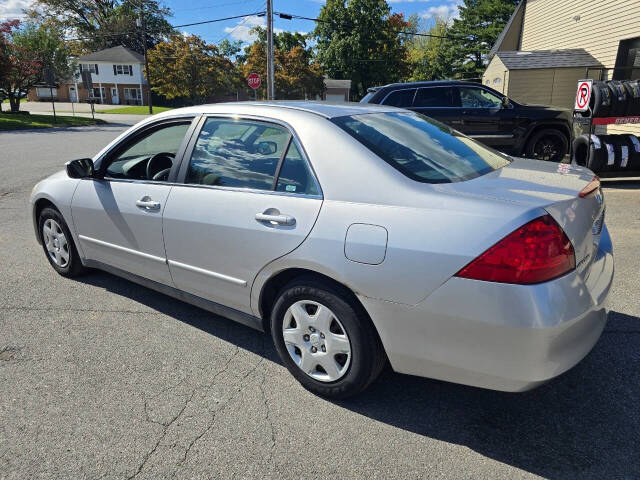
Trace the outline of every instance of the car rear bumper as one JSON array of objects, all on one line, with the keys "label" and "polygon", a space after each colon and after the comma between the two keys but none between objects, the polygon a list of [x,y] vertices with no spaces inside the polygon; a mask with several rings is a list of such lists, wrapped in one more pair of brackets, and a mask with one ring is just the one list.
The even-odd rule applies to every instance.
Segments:
[{"label": "car rear bumper", "polygon": [[602,233],[598,250],[590,268],[581,273],[575,271],[549,282],[530,286],[493,283],[452,277],[421,303],[411,306],[360,297],[377,328],[392,366],[396,372],[433,378],[480,387],[506,391],[524,391],[535,387],[563,373],[579,362],[593,347],[603,331],[607,319],[606,300],[613,280],[614,268],[611,239],[605,226]]}]

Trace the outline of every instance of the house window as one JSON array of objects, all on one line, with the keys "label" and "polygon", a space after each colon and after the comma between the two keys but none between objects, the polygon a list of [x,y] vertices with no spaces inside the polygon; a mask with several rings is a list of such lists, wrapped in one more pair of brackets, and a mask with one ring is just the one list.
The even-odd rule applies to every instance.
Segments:
[{"label": "house window", "polygon": [[81,64],[81,69],[90,71],[92,74],[96,74],[97,75],[99,71],[98,69],[98,65],[96,64]]},{"label": "house window", "polygon": [[132,76],[133,74],[132,65],[113,65],[114,75],[127,75]]},{"label": "house window", "polygon": [[640,37],[637,37],[620,41],[616,61],[615,68],[613,74],[613,80],[640,79]]},{"label": "house window", "polygon": [[95,101],[102,101],[100,100],[106,101],[106,95],[105,88],[103,87],[93,87],[93,88],[90,92],[90,99],[94,100]]},{"label": "house window", "polygon": [[126,100],[138,100],[141,98],[139,89],[135,88],[124,88],[124,96]]},{"label": "house window", "polygon": [[48,87],[37,87],[36,89],[36,93],[39,98],[48,98],[57,97],[57,89],[55,88],[51,89]]}]

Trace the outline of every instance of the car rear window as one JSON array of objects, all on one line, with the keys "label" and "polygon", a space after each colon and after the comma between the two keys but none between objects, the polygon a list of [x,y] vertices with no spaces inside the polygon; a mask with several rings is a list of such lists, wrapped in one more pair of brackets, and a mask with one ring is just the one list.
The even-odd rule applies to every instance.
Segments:
[{"label": "car rear window", "polygon": [[510,158],[487,147],[434,120],[414,112],[393,112],[355,115],[333,118],[333,122],[385,161],[411,179],[427,183],[446,183],[464,181],[489,173],[510,163]]}]

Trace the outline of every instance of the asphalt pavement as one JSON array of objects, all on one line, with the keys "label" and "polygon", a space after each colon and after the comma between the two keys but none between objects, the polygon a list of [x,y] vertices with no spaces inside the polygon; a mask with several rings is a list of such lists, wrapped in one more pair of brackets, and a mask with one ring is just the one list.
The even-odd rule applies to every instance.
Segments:
[{"label": "asphalt pavement", "polygon": [[386,372],[367,392],[350,401],[330,402],[307,393],[279,362],[269,336],[99,271],[71,281],[55,274],[35,240],[27,199],[34,183],[60,169],[67,159],[90,156],[128,126],[122,115],[119,124],[77,128],[0,133],[0,331],[0,479],[125,478],[403,478],[517,479],[521,478],[640,480],[640,180],[612,181],[606,183],[607,222],[613,237],[617,268],[608,326],[594,350],[574,369],[536,390],[519,394],[502,393]]}]

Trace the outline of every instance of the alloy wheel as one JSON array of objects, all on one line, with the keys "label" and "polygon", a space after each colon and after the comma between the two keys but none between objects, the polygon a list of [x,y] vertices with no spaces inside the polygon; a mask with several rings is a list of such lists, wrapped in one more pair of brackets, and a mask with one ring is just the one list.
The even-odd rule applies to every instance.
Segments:
[{"label": "alloy wheel", "polygon": [[43,235],[43,239],[47,251],[52,261],[59,267],[64,268],[68,265],[70,257],[69,245],[63,230],[57,222],[54,219],[50,218],[44,222],[42,231]]},{"label": "alloy wheel", "polygon": [[351,344],[345,329],[334,313],[326,306],[312,300],[302,300],[294,303],[288,308],[284,315],[282,332],[286,348],[290,356],[297,366],[308,375],[316,380],[323,382],[335,382],[344,376],[348,370],[351,359]]},{"label": "alloy wheel", "polygon": [[541,160],[548,161],[554,161],[558,156],[561,148],[561,144],[560,140],[551,136],[544,136],[536,142],[533,150],[533,154],[534,158]]}]

